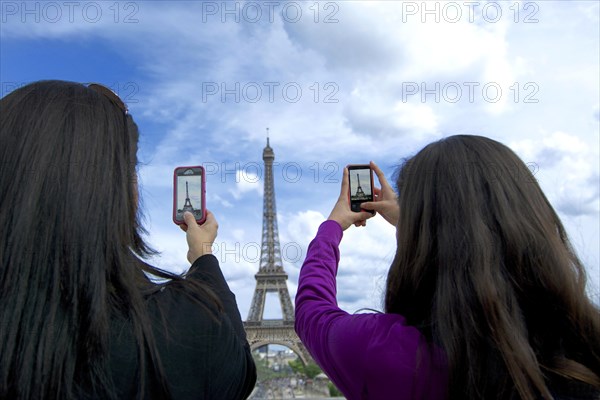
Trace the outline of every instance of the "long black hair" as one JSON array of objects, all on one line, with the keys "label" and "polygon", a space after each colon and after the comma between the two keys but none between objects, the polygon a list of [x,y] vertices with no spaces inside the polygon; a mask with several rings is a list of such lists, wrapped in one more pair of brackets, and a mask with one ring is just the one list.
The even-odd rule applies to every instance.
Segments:
[{"label": "long black hair", "polygon": [[[147,379],[153,380],[157,398],[165,398],[169,396],[146,305],[146,295],[160,288],[144,276],[143,270],[182,283],[182,278],[153,268],[139,259],[154,253],[143,240],[137,201],[137,182],[136,177],[138,130],[131,116],[106,95],[81,84],[61,81],[39,81],[14,91],[0,100],[0,299],[0,398],[47,399],[112,398],[116,395],[108,365],[111,319],[119,316],[130,321],[137,344],[139,368],[139,396],[143,397]],[[218,307],[218,301],[209,288],[197,285],[192,292]]]},{"label": "long black hair", "polygon": [[551,398],[552,387],[558,381],[579,381],[600,388],[600,313],[586,294],[586,273],[569,241],[563,225],[528,168],[508,147],[485,137],[458,135],[431,144],[406,161],[399,171],[397,183],[400,211],[397,227],[397,251],[388,275],[385,299],[386,312],[402,314],[423,332],[430,342],[445,351],[449,367],[449,394],[451,399],[521,399]]}]

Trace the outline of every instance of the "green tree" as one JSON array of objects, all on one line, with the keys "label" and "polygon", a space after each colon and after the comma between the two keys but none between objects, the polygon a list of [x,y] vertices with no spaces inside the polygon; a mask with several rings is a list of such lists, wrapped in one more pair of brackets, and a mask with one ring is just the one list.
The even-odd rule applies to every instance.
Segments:
[{"label": "green tree", "polygon": [[342,397],[343,395],[339,389],[331,382],[328,383],[329,393],[330,397]]},{"label": "green tree", "polygon": [[310,379],[314,379],[317,375],[321,373],[322,371],[319,366],[314,363],[308,363],[304,368],[304,374]]},{"label": "green tree", "polygon": [[297,374],[305,375],[304,370],[304,365],[300,359],[298,357],[297,359],[290,361],[288,364],[292,369],[293,372]]},{"label": "green tree", "polygon": [[293,372],[304,376],[309,379],[312,379],[322,372],[322,371],[318,365],[314,363],[309,363],[305,366],[299,358],[289,362],[290,367],[292,368]]}]

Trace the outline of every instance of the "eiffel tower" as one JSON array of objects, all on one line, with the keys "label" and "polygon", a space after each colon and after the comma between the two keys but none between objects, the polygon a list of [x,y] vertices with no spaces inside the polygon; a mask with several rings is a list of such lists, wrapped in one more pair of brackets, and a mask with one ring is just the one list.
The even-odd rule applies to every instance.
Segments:
[{"label": "eiffel tower", "polygon": [[[263,151],[263,157],[265,168],[262,241],[259,272],[255,275],[256,286],[247,320],[244,323],[248,341],[252,350],[256,349],[269,344],[277,344],[286,346],[295,352],[306,365],[312,358],[296,334],[294,328],[294,310],[287,286],[287,280],[288,276],[283,267],[279,240],[275,199],[273,172],[274,153],[267,135],[267,144]],[[278,294],[283,319],[263,319],[266,296],[268,292],[274,292]]]},{"label": "eiffel tower", "polygon": [[360,181],[359,174],[357,174],[358,187],[357,188],[355,196],[365,196],[365,195],[360,184]]},{"label": "eiffel tower", "polygon": [[183,211],[194,211],[193,207],[190,200],[189,195],[188,187],[188,183],[186,180],[186,196],[185,203],[183,207]]}]

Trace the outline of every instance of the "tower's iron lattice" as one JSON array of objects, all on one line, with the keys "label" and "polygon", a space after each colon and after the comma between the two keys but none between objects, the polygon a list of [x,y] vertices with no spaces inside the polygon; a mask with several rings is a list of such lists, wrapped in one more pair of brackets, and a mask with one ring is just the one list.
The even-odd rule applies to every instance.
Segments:
[{"label": "tower's iron lattice", "polygon": [[[305,364],[312,359],[295,332],[294,327],[294,310],[287,286],[287,280],[288,276],[283,267],[279,239],[275,199],[273,169],[274,153],[267,136],[267,144],[263,151],[264,168],[264,190],[262,240],[259,272],[255,275],[256,281],[256,286],[248,316],[244,324],[250,346],[253,350],[268,344],[278,344],[286,346],[298,354]],[[282,315],[282,319],[263,319],[265,300],[268,292],[274,292],[278,294]]]}]

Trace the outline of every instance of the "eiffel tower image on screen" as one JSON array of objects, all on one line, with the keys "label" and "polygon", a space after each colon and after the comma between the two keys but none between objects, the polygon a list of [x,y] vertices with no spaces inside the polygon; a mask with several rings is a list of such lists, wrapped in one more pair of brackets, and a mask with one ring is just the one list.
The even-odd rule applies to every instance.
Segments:
[{"label": "eiffel tower image on screen", "polygon": [[359,174],[357,174],[357,179],[358,185],[355,196],[365,196],[364,192],[361,187],[360,182]]},{"label": "eiffel tower image on screen", "polygon": [[188,183],[186,180],[186,196],[185,203],[183,207],[183,211],[192,211],[194,210],[189,197]]},{"label": "eiffel tower image on screen", "polygon": [[[286,346],[295,352],[305,364],[312,360],[308,352],[296,334],[294,328],[294,308],[288,291],[287,282],[288,276],[283,267],[279,240],[275,199],[273,169],[274,154],[267,135],[267,144],[263,151],[264,169],[264,179],[263,220],[261,254],[259,272],[255,275],[256,286],[248,316],[244,324],[248,341],[252,350],[256,349],[269,344],[277,344]],[[282,319],[263,319],[265,300],[268,292],[274,292],[278,295],[281,308]]]}]

